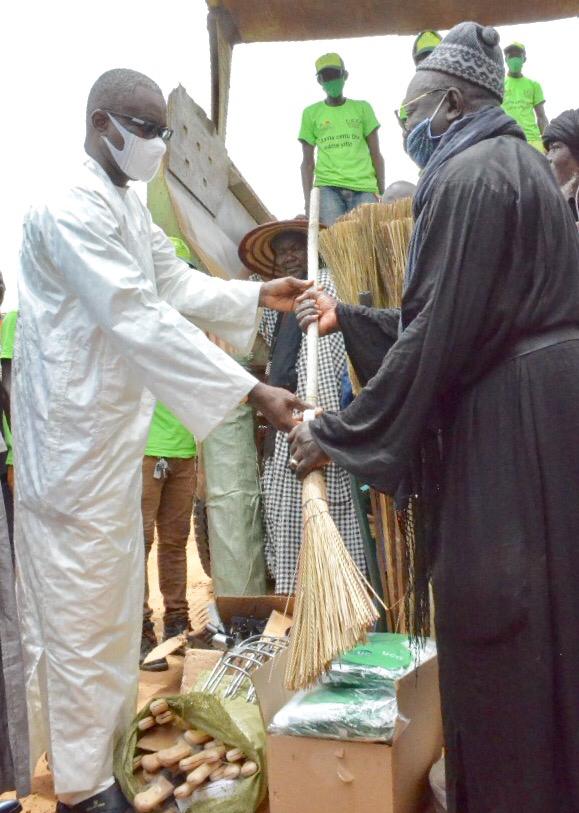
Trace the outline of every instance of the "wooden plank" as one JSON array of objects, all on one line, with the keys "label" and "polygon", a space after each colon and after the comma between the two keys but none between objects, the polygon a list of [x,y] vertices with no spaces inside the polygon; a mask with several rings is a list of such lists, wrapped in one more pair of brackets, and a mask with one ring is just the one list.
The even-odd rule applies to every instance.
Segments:
[{"label": "wooden plank", "polygon": [[428,28],[446,30],[462,20],[475,20],[488,25],[505,25],[572,17],[577,14],[577,0],[451,0],[414,0],[410,3],[402,3],[398,0],[359,0],[355,3],[336,2],[331,0],[209,0],[208,5],[215,9],[225,9],[231,16],[231,31],[235,31],[235,38],[243,42],[257,42],[323,39],[393,34],[413,34]]},{"label": "wooden plank", "polygon": [[212,215],[216,216],[224,197],[228,191],[230,164],[223,139],[215,133],[215,128],[204,112],[187,94],[184,87],[180,86],[169,96],[169,126],[175,130],[168,151],[168,168],[179,180]]},{"label": "wooden plank", "polygon": [[390,543],[390,537],[388,523],[388,518],[384,510],[384,495],[372,489],[371,494],[371,502],[374,518],[375,536],[379,559],[384,577],[385,589],[384,587],[385,600],[388,610],[388,622],[390,631],[396,631],[396,610],[395,605],[396,601],[395,580],[395,564],[392,559],[392,547]]}]

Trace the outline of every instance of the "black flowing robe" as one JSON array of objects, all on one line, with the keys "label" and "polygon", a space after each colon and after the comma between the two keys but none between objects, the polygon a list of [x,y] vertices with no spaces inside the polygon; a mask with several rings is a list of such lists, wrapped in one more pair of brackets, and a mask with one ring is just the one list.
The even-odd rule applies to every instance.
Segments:
[{"label": "black flowing robe", "polygon": [[579,326],[579,245],[576,226],[543,156],[516,137],[502,136],[481,142],[449,161],[441,171],[439,182],[424,212],[426,224],[414,269],[403,300],[399,337],[397,313],[339,305],[338,317],[350,358],[365,387],[347,410],[312,422],[313,436],[336,463],[385,492],[394,494],[428,427],[439,427],[442,451],[440,505],[432,566],[447,763],[449,810],[458,813],[568,813],[579,810],[579,340],[569,340],[513,358],[516,340],[552,329]]}]

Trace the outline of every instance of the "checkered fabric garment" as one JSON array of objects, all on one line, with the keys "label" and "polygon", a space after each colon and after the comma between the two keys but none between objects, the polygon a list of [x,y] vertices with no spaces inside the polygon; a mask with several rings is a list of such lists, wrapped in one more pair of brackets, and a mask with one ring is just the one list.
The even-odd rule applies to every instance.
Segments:
[{"label": "checkered fabric garment", "polygon": [[[294,593],[299,551],[302,537],[301,485],[289,466],[290,453],[286,433],[277,432],[274,453],[266,462],[262,479],[262,501],[266,534],[266,559],[268,568],[276,583],[276,594]],[[332,462],[325,470],[330,513],[354,561],[365,575],[366,569],[363,544],[352,501],[348,474]],[[338,333],[320,338],[319,344],[319,404],[326,411],[339,411],[342,376],[347,359],[342,335]],[[297,395],[304,399],[306,394],[306,340],[304,335],[297,363],[298,384]],[[259,331],[270,347],[278,314],[265,309]],[[335,286],[327,269],[320,269],[320,283],[327,292],[336,297]]]}]

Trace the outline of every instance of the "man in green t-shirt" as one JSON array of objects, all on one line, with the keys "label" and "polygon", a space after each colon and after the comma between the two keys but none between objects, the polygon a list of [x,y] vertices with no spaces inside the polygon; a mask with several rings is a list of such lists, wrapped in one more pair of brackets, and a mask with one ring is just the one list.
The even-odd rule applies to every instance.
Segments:
[{"label": "man in green t-shirt", "polygon": [[[189,630],[189,610],[186,596],[187,580],[187,544],[190,532],[197,477],[197,450],[195,438],[161,402],[157,402],[150,427],[143,463],[142,508],[146,561],[152,547],[156,527],[158,540],[158,566],[159,584],[164,603],[164,640]],[[158,643],[152,621],[152,611],[148,603],[149,588],[147,568],[145,574],[145,596],[141,650],[141,668],[148,671],[162,671],[169,668],[165,657],[143,665],[143,660]],[[177,255],[192,267],[192,255],[185,241],[177,237],[170,237]]]},{"label": "man in green t-shirt", "polygon": [[523,43],[515,42],[508,46],[504,50],[508,71],[505,81],[504,99],[502,106],[505,112],[515,120],[523,130],[528,142],[540,152],[544,152],[542,140],[542,135],[549,122],[545,110],[545,98],[540,84],[522,75],[522,69],[526,59],[526,51]]},{"label": "man in green t-shirt", "polygon": [[[149,433],[142,471],[143,478],[142,507],[145,548],[147,560],[154,540],[155,526],[157,530],[159,586],[164,600],[164,640],[189,630],[189,610],[186,596],[187,580],[187,542],[189,537],[196,484],[196,444],[193,436],[161,402],[157,402]],[[148,576],[146,575],[145,599],[141,651],[141,662],[157,643],[152,621],[152,611],[148,603]],[[168,668],[167,659],[163,658],[141,666],[144,670],[161,671]]]},{"label": "man in green t-shirt", "polygon": [[301,171],[306,213],[308,213],[310,193],[313,185],[320,187],[320,221],[329,226],[339,217],[363,203],[375,202],[384,189],[384,161],[379,148],[378,131],[379,123],[369,102],[348,99],[343,96],[344,85],[348,77],[343,61],[337,53],[328,53],[316,60],[317,80],[326,93],[326,99],[307,107],[303,113],[299,136],[303,151]]}]

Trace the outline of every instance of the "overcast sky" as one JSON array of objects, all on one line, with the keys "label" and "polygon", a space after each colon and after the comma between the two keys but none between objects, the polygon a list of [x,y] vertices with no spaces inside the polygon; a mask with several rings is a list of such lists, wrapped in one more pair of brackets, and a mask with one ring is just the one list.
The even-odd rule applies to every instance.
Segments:
[{"label": "overcast sky", "polygon": [[[0,57],[3,94],[1,140],[3,161],[2,218],[0,264],[8,287],[5,308],[16,305],[16,274],[22,217],[32,201],[41,198],[61,174],[68,174],[83,158],[84,107],[91,83],[105,70],[115,67],[129,67],[151,75],[167,93],[180,82],[208,113],[210,106],[210,79],[205,0],[103,0],[90,4],[76,0],[18,0],[3,7],[3,41]],[[402,99],[413,72],[410,37],[379,37],[375,38],[299,43],[240,45],[234,51],[227,145],[232,159],[276,217],[290,217],[303,210],[299,166],[302,154],[297,138],[302,108],[322,97],[315,80],[314,59],[333,49],[341,54],[350,73],[345,95],[370,101],[382,125],[380,134],[388,182],[402,178],[416,180],[416,169],[402,151],[399,129],[392,113]],[[527,45],[526,75],[543,83],[549,117],[579,105],[576,83],[579,19],[500,29],[503,46],[516,38]]]}]

